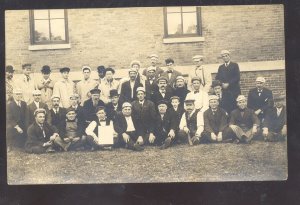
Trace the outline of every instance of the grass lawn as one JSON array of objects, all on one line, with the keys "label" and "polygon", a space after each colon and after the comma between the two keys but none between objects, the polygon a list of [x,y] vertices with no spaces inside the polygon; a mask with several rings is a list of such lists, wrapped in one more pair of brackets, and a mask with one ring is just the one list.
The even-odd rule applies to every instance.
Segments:
[{"label": "grass lawn", "polygon": [[76,152],[64,152],[38,155],[28,154],[18,150],[10,151],[7,156],[8,158],[7,166],[8,178],[8,184],[72,184],[121,183],[164,182],[195,182],[218,181],[237,181],[244,180],[248,181],[257,180],[283,180],[287,178],[287,147],[286,142],[265,142],[255,141],[250,144],[213,144],[193,146],[183,145],[178,145],[165,150],[160,150],[156,147],[148,147],[142,152],[135,152],[125,149],[118,149],[111,151],[104,151],[90,152],[86,151]]}]

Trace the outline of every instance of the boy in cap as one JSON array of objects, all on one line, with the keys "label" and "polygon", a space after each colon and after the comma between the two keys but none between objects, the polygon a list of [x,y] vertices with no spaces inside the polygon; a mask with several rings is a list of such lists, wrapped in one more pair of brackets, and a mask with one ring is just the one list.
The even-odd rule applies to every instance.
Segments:
[{"label": "boy in cap", "polygon": [[136,98],[136,89],[143,85],[139,82],[138,82],[136,78],[137,78],[138,71],[134,68],[130,68],[128,72],[129,76],[129,81],[122,83],[120,94],[121,94],[121,101],[124,102],[131,102],[135,100]]},{"label": "boy in cap", "polygon": [[220,107],[219,106],[219,100],[218,96],[214,95],[210,95],[209,98],[209,106],[210,108],[204,112],[204,130],[202,134],[202,141],[207,143],[214,142],[230,142],[231,140],[229,134],[230,131],[228,127],[228,115],[226,111]]},{"label": "boy in cap", "polygon": [[6,87],[6,100],[7,102],[12,100],[13,96],[13,90],[16,86],[15,82],[13,78],[14,73],[14,69],[13,66],[9,65],[7,65],[5,70],[6,72],[5,89]]},{"label": "boy in cap", "polygon": [[91,77],[91,73],[92,71],[90,67],[88,66],[84,66],[82,67],[83,79],[76,84],[76,88],[80,98],[81,103],[83,106],[83,104],[86,100],[90,99],[90,90],[96,87],[97,85],[97,81],[93,80]]},{"label": "boy in cap", "polygon": [[41,91],[39,90],[35,90],[32,92],[33,98],[33,102],[31,103],[27,106],[26,121],[26,127],[28,127],[33,123],[35,119],[34,115],[34,111],[39,108],[42,108],[46,110],[46,118],[47,120],[49,116],[49,112],[48,107],[45,103],[41,102]]},{"label": "boy in cap", "polygon": [[191,97],[187,97],[185,100],[185,112],[182,116],[179,126],[178,138],[179,142],[183,142],[184,143],[188,142],[190,146],[191,145],[196,145],[200,143],[200,139],[203,129],[204,129],[203,114],[200,110],[195,108],[195,99]]},{"label": "boy in cap", "polygon": [[29,153],[38,154],[53,152],[55,152],[55,146],[57,146],[56,142],[59,137],[57,128],[54,126],[49,125],[45,120],[46,110],[40,108],[34,111],[35,120],[33,124],[31,124],[27,131],[27,135],[28,137],[25,146],[25,151]]},{"label": "boy in cap", "polygon": [[259,119],[258,118],[255,114],[253,110],[249,108],[247,108],[247,104],[245,96],[241,95],[239,95],[237,99],[236,98],[238,108],[232,111],[230,119],[229,126],[233,132],[236,139],[235,142],[237,143],[242,142],[249,143],[255,135],[257,135],[260,123]]},{"label": "boy in cap", "polygon": [[69,99],[72,94],[75,93],[75,85],[73,81],[69,79],[69,76],[70,68],[66,67],[60,69],[60,74],[61,72],[62,79],[58,81],[54,84],[53,95],[59,96],[60,98],[60,102],[62,107],[66,108],[70,107],[70,104]]},{"label": "boy in cap", "polygon": [[25,119],[27,111],[27,107],[26,103],[22,100],[22,90],[17,88],[13,90],[13,98],[7,105],[7,116],[6,120],[7,124],[6,128],[7,130],[7,140],[8,150],[9,152],[12,147],[19,147],[23,148],[25,140],[26,140],[26,130],[27,128],[25,124],[26,119]]},{"label": "boy in cap", "polygon": [[101,90],[97,88],[93,88],[95,89],[90,90],[91,96],[91,98],[85,101],[83,105],[84,115],[85,113],[85,119],[87,123],[90,123],[96,116],[95,117],[97,107],[101,106],[105,106],[104,102],[101,99],[100,101],[100,96]]},{"label": "boy in cap", "polygon": [[287,121],[286,108],[284,104],[285,98],[285,96],[282,96],[278,95],[274,97],[274,100],[275,106],[270,109],[265,116],[265,118],[262,124],[262,133],[265,141],[278,141],[285,140],[287,136]]},{"label": "boy in cap", "polygon": [[132,115],[132,105],[128,102],[124,102],[122,106],[122,112],[118,113],[115,118],[114,123],[114,130],[117,132],[120,146],[124,146],[129,149],[136,151],[141,151],[144,149],[141,145],[141,139],[143,134],[139,128],[138,130],[138,122]]},{"label": "boy in cap", "polygon": [[[160,76],[164,71],[159,67],[158,66],[158,55],[156,54],[152,54],[147,57],[151,60],[150,61],[151,65],[148,67],[153,67],[155,70],[155,74],[156,78],[160,77]],[[143,75],[146,76],[147,76],[147,68],[143,70]]]},{"label": "boy in cap", "polygon": [[182,75],[182,73],[175,70],[174,69],[174,60],[171,58],[169,58],[165,60],[166,65],[167,67],[167,71],[163,72],[161,75],[162,76],[166,78],[167,78],[168,82],[168,85],[171,85],[169,86],[174,87],[174,83],[175,83],[177,77]]},{"label": "boy in cap", "polygon": [[175,81],[174,92],[173,91],[173,96],[178,96],[180,99],[180,103],[183,107],[184,101],[187,95],[190,91],[187,88],[186,83],[185,85],[185,80],[183,76],[178,76]]},{"label": "boy in cap", "polygon": [[256,88],[250,89],[249,93],[248,94],[248,102],[247,106],[253,110],[260,120],[262,123],[262,119],[266,116],[265,115],[268,111],[268,110],[272,108],[274,104],[273,99],[273,95],[272,91],[265,87],[265,78],[261,77],[257,77],[256,82]]},{"label": "boy in cap", "polygon": [[[92,151],[97,150],[103,148],[111,149],[111,146],[109,145],[103,145],[99,144],[99,130],[101,133],[101,127],[108,126],[111,128],[109,129],[114,129],[114,122],[107,118],[104,106],[98,106],[96,109],[96,117],[93,119],[85,130],[85,131],[87,135],[87,142],[91,147],[92,145]],[[114,132],[113,146],[114,144],[115,146],[118,142],[117,133]]]},{"label": "boy in cap", "polygon": [[110,101],[106,106],[106,110],[108,119],[113,120],[115,119],[116,114],[122,110],[122,104],[119,99],[120,99],[119,97],[118,90],[114,89],[110,90],[110,95],[109,95],[111,103]]},{"label": "boy in cap", "polygon": [[66,108],[60,107],[60,97],[55,95],[54,94],[51,98],[52,104],[52,109],[50,111],[50,115],[48,121],[49,124],[54,126],[57,127],[59,126],[60,122],[65,120],[66,110]]},{"label": "boy in cap", "polygon": [[212,86],[211,86],[213,90],[213,94],[217,96],[218,96],[219,100],[219,107],[224,109],[227,113],[228,114],[230,114],[233,110],[237,108],[236,104],[236,100],[233,97],[232,93],[222,89],[222,83],[218,80],[216,80],[212,82]]},{"label": "boy in cap", "polygon": [[136,119],[138,123],[137,132],[143,134],[136,140],[141,144],[154,144],[155,140],[154,131],[154,121],[156,113],[155,106],[153,102],[149,100],[145,99],[145,91],[144,87],[138,87],[136,93],[137,91],[137,100],[133,101],[132,104],[132,116]]},{"label": "boy in cap", "polygon": [[44,65],[41,70],[42,75],[42,79],[37,83],[37,90],[38,88],[41,92],[41,102],[46,103],[49,109],[53,108],[50,106],[52,105],[51,100],[51,96],[53,95],[54,81],[50,78],[51,70],[49,66],[48,65]]},{"label": "boy in cap", "polygon": [[147,80],[146,78],[145,82],[146,98],[150,100],[152,95],[156,92],[157,92],[159,88],[158,87],[156,80],[157,80],[155,76],[155,69],[152,67],[148,67],[147,70]]},{"label": "boy in cap", "polygon": [[173,89],[169,84],[168,86],[168,81],[166,77],[161,76],[161,77],[158,78],[157,83],[159,89],[155,92],[153,94],[151,97],[152,102],[154,103],[157,108],[157,106],[159,101],[164,100],[168,102],[169,102],[171,96],[172,98],[173,94]]},{"label": "boy in cap", "polygon": [[201,86],[201,78],[197,77],[193,77],[191,81],[192,83],[193,91],[189,92],[186,97],[187,98],[191,98],[195,99],[195,107],[196,109],[200,109],[203,112],[208,109],[208,93],[201,89],[200,90]]},{"label": "boy in cap", "polygon": [[215,79],[220,81],[222,84],[222,89],[231,92],[235,100],[241,93],[240,86],[240,72],[238,64],[230,60],[230,52],[227,50],[222,50],[221,52],[221,56],[224,62],[224,64],[220,65]]},{"label": "boy in cap", "polygon": [[115,80],[113,76],[114,76],[115,72],[116,71],[112,68],[106,68],[106,75],[105,80],[103,80],[101,84],[98,87],[101,91],[100,99],[106,104],[110,102],[110,97],[109,99],[110,91],[114,89],[118,90],[119,86],[119,81]]}]

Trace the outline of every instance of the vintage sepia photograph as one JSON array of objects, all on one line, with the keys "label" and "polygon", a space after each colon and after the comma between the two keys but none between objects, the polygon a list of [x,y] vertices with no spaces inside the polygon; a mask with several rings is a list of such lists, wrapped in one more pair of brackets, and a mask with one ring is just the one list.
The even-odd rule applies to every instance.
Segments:
[{"label": "vintage sepia photograph", "polygon": [[240,181],[280,181],[288,179],[287,156],[287,135],[284,12],[282,4],[264,5],[222,6],[191,6],[73,9],[5,10],[5,58],[7,181],[8,185],[45,184],[88,184],[133,183],[202,182]]}]

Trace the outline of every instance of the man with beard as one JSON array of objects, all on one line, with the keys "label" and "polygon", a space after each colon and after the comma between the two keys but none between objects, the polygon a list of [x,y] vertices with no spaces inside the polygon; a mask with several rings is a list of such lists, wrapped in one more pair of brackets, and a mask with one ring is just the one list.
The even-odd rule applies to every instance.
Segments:
[{"label": "man with beard", "polygon": [[48,109],[50,109],[52,108],[51,97],[53,94],[54,81],[50,78],[51,70],[49,66],[48,65],[44,65],[41,70],[42,75],[42,79],[37,83],[37,87],[41,92],[41,102],[45,103],[48,107]]},{"label": "man with beard", "polygon": [[167,78],[168,82],[168,85],[172,87],[174,87],[174,84],[177,77],[182,75],[183,74],[175,70],[174,69],[174,60],[170,58],[166,59],[165,62],[167,67],[167,71],[164,72],[160,75],[162,76],[166,78]]},{"label": "man with beard", "polygon": [[[155,77],[157,78],[161,77],[160,76],[164,71],[157,65],[158,63],[158,55],[156,54],[151,54],[148,58],[150,59],[151,65],[148,67],[153,67],[155,70]],[[143,70],[143,75],[146,76],[147,76],[147,68]]]},{"label": "man with beard", "polygon": [[232,111],[231,114],[229,125],[234,134],[236,139],[235,142],[238,143],[240,142],[249,143],[255,135],[257,135],[260,123],[259,119],[258,118],[255,114],[253,110],[249,108],[247,108],[247,104],[245,96],[241,95],[239,95],[237,99],[236,98],[238,108]]},{"label": "man with beard", "polygon": [[282,95],[282,96],[279,95],[274,97],[274,100],[275,106],[270,109],[267,113],[263,122],[262,127],[263,132],[262,133],[265,141],[281,141],[286,139],[287,135],[287,124],[286,126],[287,121],[286,108],[284,104],[285,98],[286,97]]},{"label": "man with beard", "polygon": [[105,106],[104,102],[101,100],[100,99],[100,94],[101,90],[97,88],[95,88],[90,91],[91,95],[91,98],[88,100],[84,102],[83,108],[85,116],[85,119],[87,123],[89,123],[95,119],[96,115],[96,111],[97,107],[101,106]]},{"label": "man with beard", "polygon": [[190,91],[187,88],[186,83],[185,85],[185,80],[183,76],[179,76],[176,78],[174,92],[173,91],[173,96],[178,96],[180,99],[180,105],[182,106],[184,105],[184,101],[187,95]]},{"label": "man with beard", "polygon": [[51,98],[52,102],[52,109],[50,111],[49,124],[55,126],[57,128],[59,126],[60,122],[65,120],[66,110],[66,108],[60,107],[60,97],[55,95],[54,94]]},{"label": "man with beard", "polygon": [[100,99],[106,104],[110,102],[110,97],[109,99],[110,91],[114,89],[118,90],[119,86],[119,82],[118,81],[114,79],[113,75],[115,74],[115,70],[112,68],[106,68],[106,75],[105,80],[103,80],[101,84],[98,87],[101,91]]},{"label": "man with beard", "polygon": [[136,98],[136,89],[140,86],[142,86],[141,83],[138,82],[136,78],[138,73],[136,69],[132,68],[128,71],[130,80],[123,83],[122,85],[120,95],[121,93],[121,101],[124,102],[131,102],[135,100]]},{"label": "man with beard", "polygon": [[253,110],[260,120],[262,122],[263,119],[268,111],[268,110],[272,108],[274,104],[273,99],[273,95],[272,91],[265,87],[265,78],[261,77],[257,77],[256,82],[256,88],[250,89],[249,93],[248,94],[248,102],[247,106]]},{"label": "man with beard", "polygon": [[154,92],[151,98],[152,101],[155,105],[157,107],[159,101],[164,100],[168,102],[173,95],[173,89],[172,87],[168,85],[168,81],[166,77],[161,76],[161,77],[158,78],[157,83],[159,89],[157,90],[159,91]]},{"label": "man with beard", "polygon": [[12,100],[13,98],[13,90],[16,86],[15,82],[13,78],[14,73],[14,69],[13,66],[9,65],[7,66],[6,67],[6,82],[5,80],[6,84],[5,86],[6,88],[6,100],[7,102]]},{"label": "man with beard", "polygon": [[146,98],[150,100],[151,100],[151,96],[156,92],[157,92],[159,88],[158,87],[156,80],[157,82],[157,80],[155,76],[155,69],[153,67],[149,67],[148,69],[147,67],[147,80],[146,78],[145,82]]},{"label": "man with beard", "polygon": [[115,119],[116,114],[122,110],[122,104],[119,99],[120,97],[117,90],[115,89],[112,90],[110,90],[110,96],[109,94],[110,100],[111,102],[106,105],[106,111],[108,119],[113,120]]}]

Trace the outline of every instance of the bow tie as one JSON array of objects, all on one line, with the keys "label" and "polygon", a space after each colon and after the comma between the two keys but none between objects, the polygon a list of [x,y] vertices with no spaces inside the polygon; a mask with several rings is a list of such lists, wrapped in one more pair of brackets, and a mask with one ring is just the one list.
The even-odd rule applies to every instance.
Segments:
[{"label": "bow tie", "polygon": [[261,93],[262,91],[263,90],[258,90],[258,93]]},{"label": "bow tie", "polygon": [[194,95],[195,94],[199,93],[199,91],[194,91]]},{"label": "bow tie", "polygon": [[168,70],[167,73],[173,73],[173,71],[172,70]]}]

